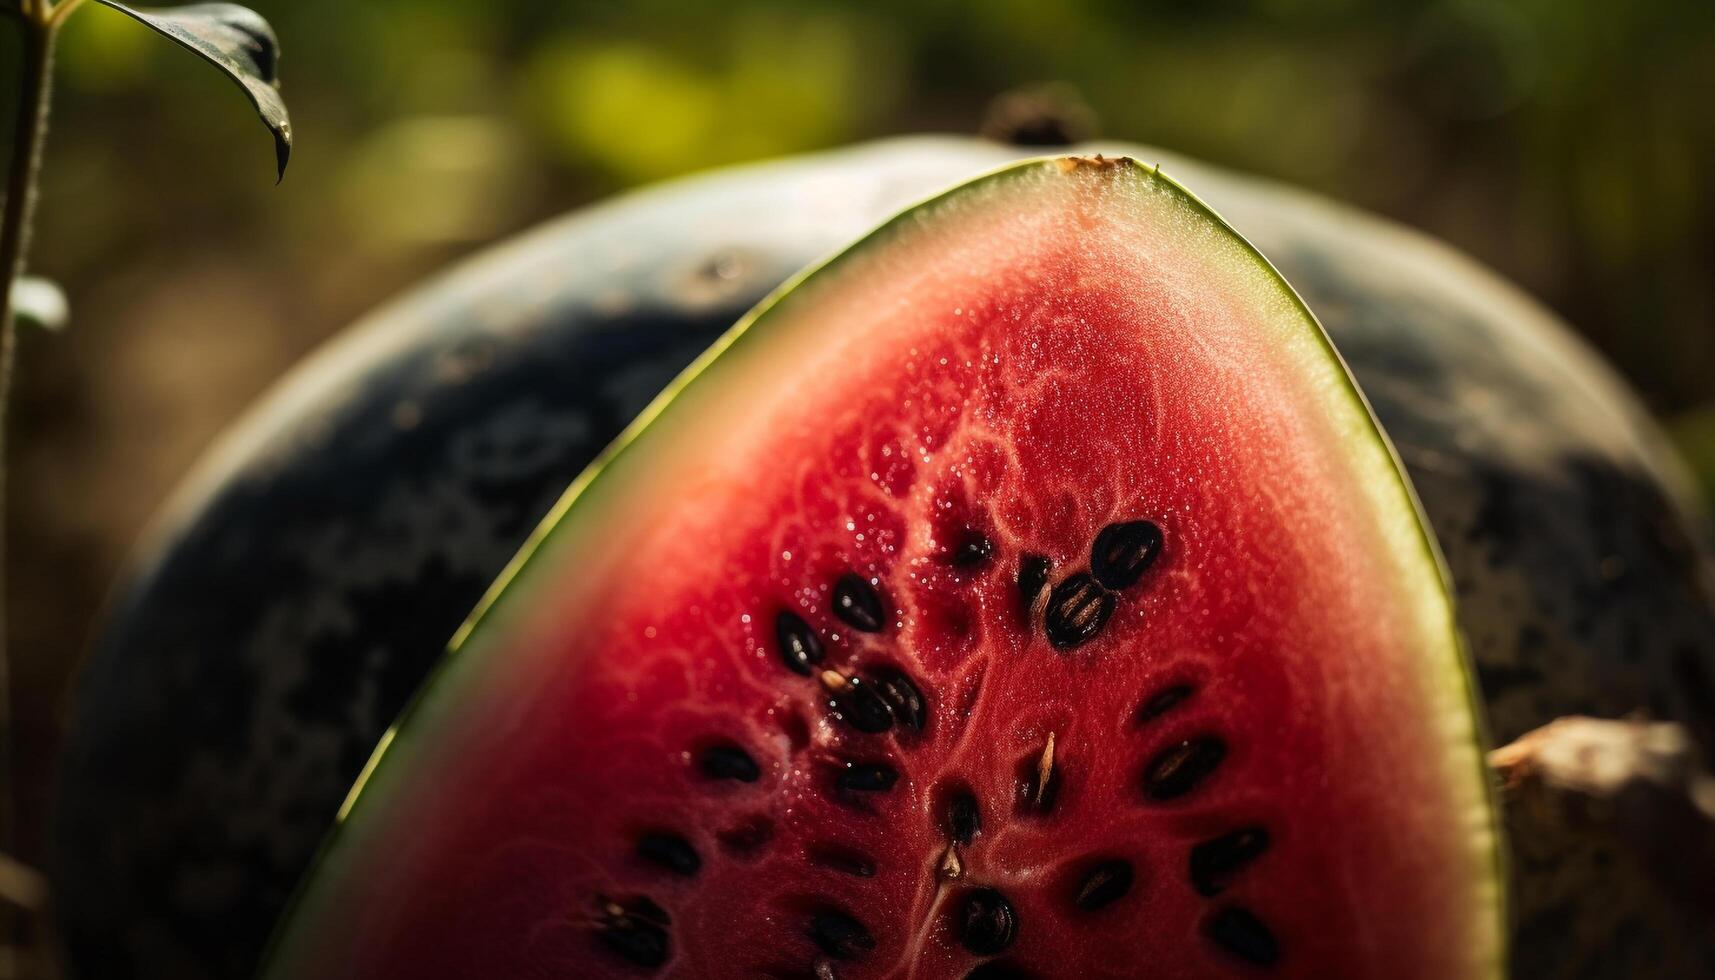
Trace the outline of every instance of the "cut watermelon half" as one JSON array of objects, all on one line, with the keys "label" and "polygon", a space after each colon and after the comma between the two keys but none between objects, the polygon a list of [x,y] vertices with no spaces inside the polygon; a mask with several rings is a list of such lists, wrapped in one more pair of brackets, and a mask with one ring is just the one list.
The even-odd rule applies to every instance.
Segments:
[{"label": "cut watermelon half", "polygon": [[455,644],[455,651],[375,757],[273,950],[275,977],[982,977],[1220,976],[1450,978],[1498,975],[1504,935],[1496,836],[1468,677],[1438,557],[1390,449],[1315,320],[1269,264],[1207,208],[1159,172],[1126,159],[1069,158],[1012,165],[908,211],[765,303],[698,364],[572,490]]}]

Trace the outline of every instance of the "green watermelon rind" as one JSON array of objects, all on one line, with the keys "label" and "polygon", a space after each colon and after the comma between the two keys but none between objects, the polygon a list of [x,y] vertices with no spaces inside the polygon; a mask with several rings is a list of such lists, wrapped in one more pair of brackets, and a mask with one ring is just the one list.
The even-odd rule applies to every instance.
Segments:
[{"label": "green watermelon rind", "polygon": [[[334,825],[293,896],[263,958],[262,977],[290,976],[294,948],[314,948],[314,938],[298,936],[325,883],[327,871],[347,848],[360,844],[368,828],[352,823],[375,799],[387,797],[394,774],[404,769],[400,753],[416,746],[400,737],[434,729],[439,712],[457,702],[436,695],[461,689],[458,678],[476,669],[484,628],[531,594],[535,581],[524,573],[549,544],[561,549],[573,543],[580,528],[601,525],[600,521],[567,521],[575,506],[586,515],[602,505],[624,482],[613,478],[636,448],[664,430],[668,411],[689,386],[711,376],[754,336],[760,323],[791,307],[804,282],[840,268],[846,262],[894,239],[948,201],[1033,175],[1042,169],[1087,162],[1087,158],[1050,156],[1009,162],[914,203],[851,244],[786,280],[676,377],[565,491],[492,585],[397,721],[386,731],[338,812]],[[1472,878],[1494,889],[1486,898],[1495,913],[1491,953],[1482,967],[1483,976],[1504,977],[1508,953],[1506,858],[1497,795],[1485,758],[1484,713],[1470,652],[1455,619],[1451,578],[1422,506],[1396,450],[1319,320],[1283,275],[1254,245],[1197,195],[1154,166],[1124,156],[1095,160],[1168,191],[1236,242],[1287,295],[1325,353],[1337,364],[1344,391],[1361,413],[1387,459],[1404,509],[1414,519],[1421,556],[1434,568],[1438,594],[1432,598],[1443,609],[1452,662],[1421,673],[1425,681],[1457,687],[1469,727],[1469,740],[1487,820],[1470,849],[1481,853]]]}]

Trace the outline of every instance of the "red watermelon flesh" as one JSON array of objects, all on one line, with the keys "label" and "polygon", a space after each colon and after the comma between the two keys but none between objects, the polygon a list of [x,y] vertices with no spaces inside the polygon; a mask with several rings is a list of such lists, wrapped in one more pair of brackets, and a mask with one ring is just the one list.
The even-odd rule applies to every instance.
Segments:
[{"label": "red watermelon flesh", "polygon": [[1502,932],[1493,825],[1460,649],[1437,560],[1389,450],[1315,322],[1264,260],[1178,186],[1129,160],[1032,162],[977,181],[898,218],[755,313],[571,493],[383,750],[276,945],[276,975],[390,977],[1465,977],[1497,974]]}]

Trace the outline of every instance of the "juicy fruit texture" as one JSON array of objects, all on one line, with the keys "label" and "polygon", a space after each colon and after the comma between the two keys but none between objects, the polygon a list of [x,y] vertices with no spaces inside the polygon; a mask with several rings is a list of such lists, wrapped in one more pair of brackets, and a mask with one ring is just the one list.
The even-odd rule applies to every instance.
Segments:
[{"label": "juicy fruit texture", "polygon": [[1127,160],[1026,164],[972,184],[897,220],[769,306],[586,485],[426,692],[378,762],[283,936],[274,967],[295,975],[1082,976],[1263,971],[1279,976],[1479,976],[1497,968],[1500,927],[1491,822],[1462,666],[1438,569],[1389,452],[1315,325],[1265,262],[1175,186]]}]

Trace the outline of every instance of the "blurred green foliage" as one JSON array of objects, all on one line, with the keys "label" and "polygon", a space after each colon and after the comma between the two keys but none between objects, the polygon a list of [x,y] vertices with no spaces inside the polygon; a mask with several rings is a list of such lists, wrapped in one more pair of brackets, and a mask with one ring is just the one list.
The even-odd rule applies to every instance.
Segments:
[{"label": "blurred green foliage", "polygon": [[[1109,137],[1143,140],[1325,189],[1444,234],[1519,278],[1567,312],[1668,410],[1708,397],[1715,358],[1715,287],[1710,277],[1715,221],[1715,4],[1672,0],[1612,4],[1567,0],[1449,0],[1379,4],[1340,0],[1213,0],[1191,4],[1047,0],[935,3],[871,0],[862,4],[696,3],[685,0],[573,3],[538,0],[258,0],[286,43],[285,73],[308,156],[286,195],[259,184],[242,114],[124,19],[94,12],[75,18],[64,48],[61,121],[78,145],[57,145],[55,161],[112,193],[84,198],[75,236],[57,238],[63,262],[159,236],[168,211],[126,187],[123,173],[173,173],[205,199],[208,218],[244,222],[285,248],[304,248],[338,228],[363,252],[483,241],[565,203],[707,166],[917,129],[972,130],[991,95],[1025,81],[1064,78],[1086,95]],[[115,126],[147,145],[145,161],[115,151]]]}]

